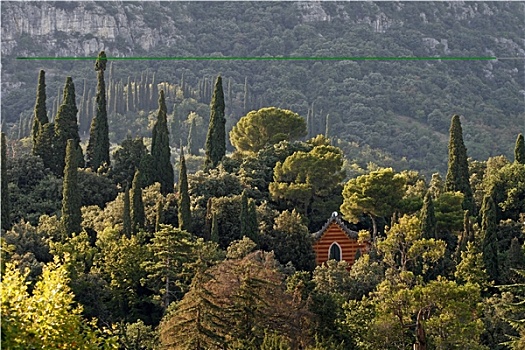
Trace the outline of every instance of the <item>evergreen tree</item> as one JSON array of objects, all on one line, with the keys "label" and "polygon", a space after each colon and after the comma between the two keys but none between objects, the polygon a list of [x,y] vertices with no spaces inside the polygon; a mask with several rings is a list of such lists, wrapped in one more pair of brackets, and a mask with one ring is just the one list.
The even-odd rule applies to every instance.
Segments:
[{"label": "evergreen tree", "polygon": [[36,103],[35,104],[32,131],[33,150],[33,154],[43,157],[41,153],[43,148],[46,146],[39,144],[39,135],[42,131],[43,126],[49,122],[47,114],[46,102],[45,79],[45,71],[40,69],[37,91]]},{"label": "evergreen tree", "polygon": [[169,143],[169,134],[167,124],[167,111],[165,102],[164,91],[161,89],[159,99],[159,109],[156,123],[153,128],[151,154],[153,158],[156,171],[156,179],[161,185],[161,193],[165,195],[173,191],[174,177],[174,171],[170,160],[171,154]]},{"label": "evergreen tree", "polygon": [[488,274],[492,280],[499,281],[498,270],[498,249],[497,232],[496,211],[494,201],[490,196],[486,195],[484,198],[481,211],[482,219],[481,228],[483,240],[482,245],[483,260]]},{"label": "evergreen tree", "polygon": [[195,118],[192,118],[189,130],[187,143],[188,147],[188,150],[189,154],[194,155],[199,155],[199,147],[197,143],[197,133],[195,121]]},{"label": "evergreen tree", "polygon": [[62,216],[61,220],[62,226],[62,230],[64,237],[69,237],[74,233],[80,233],[82,228],[81,225],[82,221],[81,208],[81,198],[78,177],[78,172],[77,145],[74,139],[69,139],[67,143],[64,174],[63,183]]},{"label": "evergreen tree", "polygon": [[129,185],[127,185],[124,194],[123,218],[123,233],[129,238],[131,237],[132,229],[131,215],[130,200],[130,192]]},{"label": "evergreen tree", "polygon": [[424,198],[423,206],[421,210],[420,218],[421,224],[421,230],[423,238],[427,238],[428,239],[432,238],[436,238],[436,227],[437,221],[435,215],[434,206],[431,192],[428,190]]},{"label": "evergreen tree", "polygon": [[247,197],[246,190],[243,190],[241,197],[240,223],[240,237],[246,237],[250,239],[257,244],[258,242],[258,225],[257,221],[256,212],[255,202]]},{"label": "evergreen tree", "polygon": [[459,115],[454,115],[451,120],[450,133],[450,137],[448,149],[449,150],[448,167],[445,184],[445,191],[459,191],[464,194],[464,198],[462,206],[464,210],[468,210],[472,213],[475,213],[475,205],[469,179],[469,173],[467,155],[467,150],[464,144],[462,134],[462,129]]},{"label": "evergreen tree", "polygon": [[213,168],[217,166],[224,156],[226,151],[226,139],[225,126],[226,122],[225,115],[225,110],[224,95],[222,85],[222,80],[221,76],[218,76],[215,85],[215,87],[210,107],[210,118],[205,147],[206,159],[205,164],[207,169]]},{"label": "evergreen tree", "polygon": [[517,138],[515,146],[514,155],[515,153],[515,162],[519,163],[520,164],[525,164],[525,145],[524,136],[520,133]]},{"label": "evergreen tree", "polygon": [[57,115],[55,119],[55,128],[54,149],[56,157],[55,160],[55,165],[51,168],[57,176],[63,176],[64,171],[67,143],[69,139],[73,139],[75,143],[75,149],[78,154],[76,156],[77,159],[83,159],[82,151],[80,147],[76,147],[80,144],[80,139],[78,131],[77,116],[78,110],[76,105],[74,84],[71,77],[67,77],[64,89],[62,103],[58,109]]},{"label": "evergreen tree", "polygon": [[145,222],[145,214],[143,200],[142,196],[141,179],[141,175],[139,170],[137,170],[133,179],[131,191],[130,195],[131,199],[131,225],[133,234],[137,233],[140,229],[144,228]]},{"label": "evergreen tree", "polygon": [[212,219],[211,230],[210,239],[212,242],[219,243],[219,231],[218,226],[217,215],[214,213],[212,213]]},{"label": "evergreen tree", "polygon": [[95,64],[95,68],[98,80],[96,98],[96,114],[92,121],[90,131],[90,137],[86,152],[87,154],[87,166],[96,171],[101,165],[105,164],[109,166],[110,162],[109,149],[109,136],[107,112],[106,99],[106,91],[104,77],[107,61],[105,52],[101,51],[99,54]]},{"label": "evergreen tree", "polygon": [[245,189],[242,193],[241,197],[240,218],[240,237],[249,237],[249,233],[247,232],[248,228],[248,199],[247,194]]},{"label": "evergreen tree", "polygon": [[10,205],[8,189],[7,168],[7,151],[6,138],[5,133],[1,132],[1,139],[0,160],[1,164],[0,173],[1,189],[0,187],[1,195],[1,200],[0,204],[1,212],[1,228],[7,231],[10,227]]},{"label": "evergreen tree", "polygon": [[55,130],[54,123],[47,123],[40,127],[40,131],[37,137],[35,152],[36,155],[40,156],[46,168],[53,169],[56,167],[56,158],[54,140],[55,134]]},{"label": "evergreen tree", "polygon": [[259,242],[259,234],[258,236],[259,231],[257,218],[256,207],[255,201],[252,199],[249,200],[248,208],[248,212],[247,223],[246,222],[248,236],[247,237],[251,239],[254,243],[258,244]]},{"label": "evergreen tree", "polygon": [[187,231],[191,231],[192,219],[191,215],[190,202],[190,198],[188,188],[188,183],[187,172],[183,150],[181,148],[180,165],[179,182],[178,187],[179,197],[178,210],[179,228]]},{"label": "evergreen tree", "polygon": [[164,220],[163,206],[164,206],[163,200],[162,199],[157,202],[156,211],[155,230],[155,232],[158,232],[160,229],[160,225],[163,224]]}]

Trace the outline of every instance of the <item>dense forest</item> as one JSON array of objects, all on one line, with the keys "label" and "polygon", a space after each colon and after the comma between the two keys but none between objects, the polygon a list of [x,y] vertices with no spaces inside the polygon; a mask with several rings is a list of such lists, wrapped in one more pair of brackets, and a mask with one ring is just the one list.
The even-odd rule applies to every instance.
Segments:
[{"label": "dense forest", "polygon": [[[525,348],[525,140],[520,131],[524,116],[522,60],[465,61],[213,61],[111,60],[119,56],[360,56],[513,56],[523,54],[519,3],[355,3],[323,2],[161,3],[30,2],[25,5],[2,4],[2,23],[17,18],[19,28],[32,28],[16,16],[21,7],[37,19],[34,9],[88,16],[90,12],[133,23],[157,41],[152,47],[140,47],[138,32],[120,30],[119,40],[104,43],[89,60],[38,61],[18,60],[12,56],[51,55],[75,55],[62,45],[99,40],[70,30],[56,40],[36,42],[13,27],[3,41],[3,70],[11,89],[2,97],[1,169],[1,347],[8,349],[299,349],[322,350],[357,349],[520,349]],[[368,249],[357,250],[353,265],[335,258],[316,266],[315,239],[335,211]],[[159,34],[168,31],[171,42]]]},{"label": "dense forest", "polygon": [[[271,106],[289,109],[308,119],[309,138],[322,133],[335,138],[349,163],[348,174],[363,174],[370,162],[385,167],[416,170],[430,178],[433,172],[446,172],[447,135],[450,116],[456,113],[464,117],[463,123],[468,129],[464,140],[472,159],[482,160],[502,154],[511,158],[516,125],[523,125],[525,77],[522,58],[525,53],[523,16],[525,4],[518,2],[227,2],[57,2],[5,2],[2,7],[2,111],[6,131],[12,139],[28,135],[33,111],[27,102],[33,99],[34,78],[42,67],[39,61],[19,60],[15,57],[47,56],[94,57],[103,49],[115,57],[151,57],[147,60],[114,61],[107,76],[110,123],[110,141],[120,143],[128,134],[148,137],[156,106],[155,84],[164,84],[173,147],[180,138],[186,139],[193,117],[198,130],[197,145],[203,146],[208,120],[206,109],[209,104],[215,77],[220,73],[225,81],[227,132],[249,111]],[[81,139],[86,140],[94,110],[96,83],[85,61],[46,61],[47,70],[49,117],[53,118],[59,105],[64,76],[72,76],[77,90]],[[179,61],[152,59],[179,56],[202,57],[499,57],[493,60],[428,60],[406,61],[387,60],[297,61],[248,60],[224,61],[196,60]]]}]

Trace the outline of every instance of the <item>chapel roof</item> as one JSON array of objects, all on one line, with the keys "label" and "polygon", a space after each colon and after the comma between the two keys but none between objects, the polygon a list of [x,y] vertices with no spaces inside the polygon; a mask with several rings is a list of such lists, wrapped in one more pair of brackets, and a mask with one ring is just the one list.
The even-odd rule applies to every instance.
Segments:
[{"label": "chapel roof", "polygon": [[323,234],[328,228],[332,223],[335,223],[341,227],[341,228],[346,234],[349,238],[353,239],[357,239],[358,237],[358,232],[352,230],[348,228],[341,218],[337,212],[333,212],[331,216],[319,231],[313,233],[312,235],[314,239],[315,240],[316,240],[320,239]]}]

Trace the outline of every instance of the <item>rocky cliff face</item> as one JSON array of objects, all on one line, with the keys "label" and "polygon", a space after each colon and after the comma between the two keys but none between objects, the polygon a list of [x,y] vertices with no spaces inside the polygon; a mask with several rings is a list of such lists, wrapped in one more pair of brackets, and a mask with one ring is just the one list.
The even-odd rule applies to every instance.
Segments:
[{"label": "rocky cliff face", "polygon": [[136,47],[146,51],[160,44],[168,45],[173,43],[177,36],[177,31],[173,22],[167,15],[157,19],[157,24],[162,23],[162,26],[155,27],[153,23],[147,23],[143,15],[142,5],[138,3],[130,3],[106,4],[95,2],[70,2],[66,3],[32,2],[10,2],[2,4],[2,47],[1,52],[3,56],[15,55],[19,56],[35,54],[35,44],[44,54],[54,53],[58,56],[86,56],[95,54],[111,46],[113,55],[119,55],[133,52]]}]

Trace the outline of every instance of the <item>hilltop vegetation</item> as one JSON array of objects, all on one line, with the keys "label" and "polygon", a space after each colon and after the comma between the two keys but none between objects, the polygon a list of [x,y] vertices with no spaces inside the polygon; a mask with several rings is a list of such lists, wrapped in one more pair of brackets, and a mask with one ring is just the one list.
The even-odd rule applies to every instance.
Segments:
[{"label": "hilltop vegetation", "polygon": [[[174,115],[172,123],[181,125],[181,136],[185,140],[191,124],[187,114],[196,112],[205,131],[208,121],[204,108],[209,104],[214,76],[219,72],[223,75],[226,99],[227,132],[247,112],[270,106],[287,108],[308,119],[309,137],[322,133],[339,139],[347,159],[363,168],[371,161],[380,165],[424,171],[427,176],[436,171],[444,173],[446,161],[446,137],[450,115],[461,114],[468,129],[465,140],[470,156],[479,160],[501,154],[511,157],[516,125],[523,125],[524,99],[523,66],[520,60],[500,60],[487,61],[472,60],[450,61],[338,61],[115,61],[107,93],[123,94],[129,85],[170,83],[174,92],[167,97],[168,113]],[[8,123],[18,122],[19,114],[28,123],[36,73],[42,63],[13,60],[18,55],[84,56],[85,52],[58,46],[62,42],[70,42],[73,49],[79,40],[94,40],[105,48],[109,56],[173,57],[178,56],[283,56],[287,57],[446,56],[472,57],[489,56],[512,58],[523,56],[521,3],[455,3],[374,3],[368,2],[274,3],[270,2],[222,3],[81,3],[64,6],[57,4],[7,4],[2,14],[7,22],[19,7],[29,6],[53,8],[64,16],[83,15],[89,27],[102,30],[90,22],[88,14],[101,11],[115,27],[107,39],[90,37],[72,21],[72,32],[31,33],[42,45],[26,42],[23,29],[4,27],[16,39],[16,48],[2,57],[4,81],[23,84],[19,90],[3,90],[2,113]],[[120,142],[128,134],[146,136],[148,124],[146,116],[156,107],[154,96],[150,102],[128,110],[125,103],[113,113],[109,111],[113,142]],[[94,98],[95,82],[83,62],[69,61],[47,62],[50,106],[61,83],[59,76],[73,75],[80,96]],[[87,132],[93,113],[88,113],[81,122]],[[84,80],[90,92],[83,92]],[[17,128],[10,131],[17,136]]]}]

